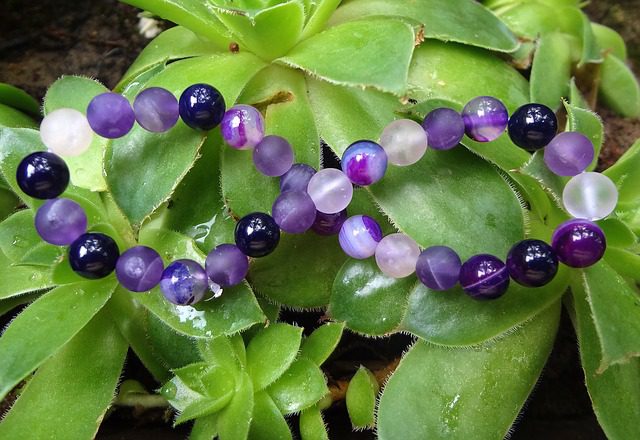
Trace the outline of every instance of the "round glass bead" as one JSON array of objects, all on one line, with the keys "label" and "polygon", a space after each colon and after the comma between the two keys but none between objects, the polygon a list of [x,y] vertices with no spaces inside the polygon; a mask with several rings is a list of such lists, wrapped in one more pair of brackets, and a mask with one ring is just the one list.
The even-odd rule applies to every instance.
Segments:
[{"label": "round glass bead", "polygon": [[564,187],[562,200],[565,208],[572,216],[579,218],[583,218],[594,221],[602,219],[613,213],[618,201],[618,191],[614,183],[610,178],[603,174],[595,172],[585,172],[571,178]]},{"label": "round glass bead", "polygon": [[437,108],[430,112],[425,118],[422,123],[423,128],[427,134],[428,140],[428,146],[433,149],[440,150],[448,150],[453,148],[458,145],[464,135],[465,126],[461,115],[457,112],[448,108]]},{"label": "round glass bead", "polygon": [[167,300],[172,303],[178,305],[191,305],[197,303],[203,299],[204,295],[208,288],[208,280],[205,271],[199,263],[189,259],[180,259],[169,264],[163,272],[160,282],[160,289]]},{"label": "round glass bead", "polygon": [[383,148],[375,142],[365,140],[361,140],[353,143],[346,149],[342,157],[341,163],[342,169],[346,176],[355,184],[363,186],[371,185],[381,180],[385,173],[387,168],[387,157]]},{"label": "round glass bead", "polygon": [[292,147],[287,140],[279,136],[274,135],[270,135],[263,138],[255,147],[253,153],[253,161],[256,168],[259,172],[267,176],[274,177],[281,176],[291,169],[294,159],[294,155]]},{"label": "round glass bead", "polygon": [[317,210],[327,214],[331,214],[342,211],[348,206],[352,199],[353,195],[353,186],[350,180],[342,171],[331,168],[319,170],[310,180],[307,187],[307,191],[314,203]]},{"label": "round glass bead", "polygon": [[80,236],[70,245],[68,254],[70,265],[73,271],[83,277],[91,279],[97,279],[106,277],[115,269],[119,254],[118,246],[112,238],[102,233],[85,233]]},{"label": "round glass bead", "polygon": [[317,211],[313,202],[306,192],[298,191],[287,191],[279,195],[272,206],[272,216],[280,228],[287,233],[297,234],[306,232],[313,224],[315,220]]},{"label": "round glass bead", "polygon": [[326,236],[338,234],[347,217],[347,209],[331,214],[327,214],[317,211],[314,222],[311,228],[317,234]]},{"label": "round glass bead", "polygon": [[399,166],[407,166],[415,163],[422,158],[426,151],[428,141],[427,134],[420,124],[412,120],[406,119],[399,119],[387,125],[380,136],[380,144],[384,150],[390,163]]},{"label": "round glass bead", "polygon": [[150,290],[157,286],[161,279],[164,268],[163,262],[159,254],[153,249],[146,246],[139,245],[131,248],[124,252],[118,259],[116,266],[116,276],[120,284],[130,291],[137,292],[145,292]]},{"label": "round glass bead", "polygon": [[496,299],[503,295],[506,291],[509,285],[509,274],[504,262],[492,255],[484,254],[480,254],[472,257],[463,264],[461,268],[459,281],[464,291],[470,296],[475,299],[483,300]]},{"label": "round glass bead", "polygon": [[96,96],[90,102],[87,108],[87,119],[93,131],[102,137],[112,139],[121,137],[127,134],[133,127],[135,120],[135,114],[128,100],[123,96],[117,93],[107,92]]},{"label": "round glass bead", "polygon": [[416,273],[421,282],[430,289],[441,291],[453,288],[458,282],[462,263],[460,258],[454,250],[445,246],[433,246],[426,249],[420,254],[416,263]]},{"label": "round glass bead", "polygon": [[514,245],[511,249],[508,254],[506,263],[509,274],[513,280],[522,285],[529,287],[539,287],[548,284],[556,275],[558,268],[558,258],[552,247],[543,241],[535,239],[526,239]]},{"label": "round glass bead", "polygon": [[264,213],[256,212],[247,215],[239,220],[235,228],[235,241],[238,248],[246,255],[252,257],[262,257],[267,255],[274,251],[278,244],[280,239],[280,229],[275,221],[270,215]]},{"label": "round glass bead", "polygon": [[35,152],[27,156],[19,163],[16,173],[16,180],[21,190],[30,197],[41,199],[53,199],[63,193],[67,187],[70,179],[69,170],[63,159],[55,154],[50,152]]},{"label": "round glass bead", "polygon": [[185,124],[192,128],[206,131],[217,127],[221,122],[224,116],[226,107],[225,101],[221,93],[215,88],[207,84],[194,84],[184,90],[179,99],[179,114]]},{"label": "round glass bead", "polygon": [[357,259],[365,259],[374,255],[378,244],[382,238],[382,232],[378,223],[371,217],[364,215],[356,215],[347,219],[343,224],[339,233],[339,242],[341,247],[346,254]]},{"label": "round glass bead", "polygon": [[568,266],[576,268],[583,268],[593,265],[601,259],[606,249],[606,238],[601,228],[596,224],[588,220],[580,219],[571,219],[559,225],[555,230],[552,236],[552,241],[551,245],[558,257],[560,261]]},{"label": "round glass bead", "polygon": [[255,147],[263,138],[265,134],[265,124],[262,114],[255,108],[251,106],[240,104],[232,107],[226,111],[220,125],[221,133],[223,138],[228,145],[236,149],[249,149]]},{"label": "round glass bead", "polygon": [[526,150],[533,151],[544,147],[555,137],[558,127],[557,119],[553,110],[543,104],[531,103],[522,106],[516,110],[510,118],[508,124],[508,133],[514,144]]},{"label": "round glass bead", "polygon": [[47,114],[43,119],[40,126],[40,136],[44,145],[52,152],[62,156],[77,156],[83,153],[90,147],[93,137],[93,132],[85,115],[75,109],[65,108],[61,108]]},{"label": "round glass bead", "polygon": [[56,245],[69,245],[87,231],[87,217],[82,207],[74,201],[64,198],[57,198],[48,201],[38,208],[35,218],[35,228],[42,239],[48,243]]},{"label": "round glass bead", "polygon": [[576,132],[563,132],[554,137],[544,150],[544,161],[548,168],[554,173],[561,176],[574,176],[583,172],[593,162],[595,151],[592,143],[587,137],[580,133]]},{"label": "round glass bead", "polygon": [[375,251],[375,260],[380,270],[386,275],[393,278],[404,278],[414,273],[420,252],[419,246],[413,239],[406,235],[401,233],[394,233],[386,236],[377,244]]},{"label": "round glass bead", "polygon": [[288,171],[280,177],[280,192],[291,191],[302,191],[306,192],[310,180],[316,172],[314,168],[306,164],[301,163],[297,163],[292,165]]},{"label": "round glass bead", "polygon": [[175,96],[169,91],[160,87],[152,87],[144,90],[137,95],[134,101],[133,106],[135,117],[140,126],[151,132],[165,132],[174,127],[179,118],[178,102]]},{"label": "round glass bead", "polygon": [[248,257],[236,246],[231,244],[223,244],[218,246],[209,253],[206,259],[205,268],[207,274],[210,280],[222,287],[229,287],[241,283],[248,273],[249,267]]},{"label": "round glass bead", "polygon": [[473,99],[466,104],[461,113],[465,126],[465,133],[472,139],[479,142],[489,142],[498,138],[505,130],[507,126],[509,117],[507,109],[501,101],[495,98],[487,96],[481,96]]}]

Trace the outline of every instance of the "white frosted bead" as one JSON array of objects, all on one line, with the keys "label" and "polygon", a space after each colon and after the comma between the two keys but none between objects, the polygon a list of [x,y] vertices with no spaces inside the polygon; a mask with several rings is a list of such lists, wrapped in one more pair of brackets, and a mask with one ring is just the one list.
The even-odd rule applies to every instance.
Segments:
[{"label": "white frosted bead", "polygon": [[375,251],[375,256],[376,262],[381,271],[388,276],[395,278],[403,278],[412,274],[415,270],[417,261],[420,254],[420,250],[418,245],[413,239],[402,233],[395,233],[385,236],[378,244]]},{"label": "white frosted bead", "polygon": [[61,156],[78,156],[88,149],[93,139],[93,132],[84,114],[74,109],[66,108],[62,108],[49,113],[42,121],[40,127],[40,135],[43,143],[50,151]]},{"label": "white frosted bead", "polygon": [[427,134],[421,125],[412,120],[406,119],[401,119],[392,122],[385,127],[380,137],[380,144],[386,152],[389,162],[395,165],[402,166],[407,166],[415,163],[422,158],[426,151],[427,147]]},{"label": "white frosted bead", "polygon": [[351,182],[343,172],[337,169],[327,168],[319,171],[312,177],[308,184],[307,191],[314,203],[318,211],[328,214],[338,213],[347,207],[351,201],[353,194],[353,187]]},{"label": "white frosted bead", "polygon": [[567,211],[574,217],[579,218],[587,219],[592,221],[602,219],[606,217],[613,212],[617,204],[618,198],[618,191],[614,183],[606,176],[600,173],[592,172],[586,172],[573,177],[566,185],[563,192],[563,203]]}]

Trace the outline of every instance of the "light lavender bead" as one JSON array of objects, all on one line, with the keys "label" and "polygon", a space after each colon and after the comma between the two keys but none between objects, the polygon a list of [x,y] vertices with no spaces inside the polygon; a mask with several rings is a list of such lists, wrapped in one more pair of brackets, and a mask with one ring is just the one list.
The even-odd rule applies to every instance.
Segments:
[{"label": "light lavender bead", "polygon": [[230,244],[223,244],[218,246],[209,253],[205,262],[205,270],[210,280],[221,287],[229,287],[241,283],[248,273],[249,268],[249,264],[247,256],[243,254],[237,246]]},{"label": "light lavender bead", "polygon": [[282,176],[293,166],[294,156],[293,149],[287,140],[279,136],[274,135],[270,135],[263,138],[255,147],[253,153],[253,161],[256,168],[259,172],[267,176],[274,177]]},{"label": "light lavender bead", "polygon": [[56,245],[69,245],[87,231],[87,217],[82,207],[77,203],[69,199],[64,198],[50,199],[40,207],[37,212],[35,218],[35,228],[42,239],[48,243]]},{"label": "light lavender bead", "polygon": [[412,274],[415,270],[420,250],[417,243],[407,235],[400,233],[386,235],[378,244],[375,251],[375,256],[376,262],[379,268],[384,274],[393,278],[403,278]]},{"label": "light lavender bead", "polygon": [[343,224],[339,233],[339,242],[341,247],[346,254],[357,259],[364,259],[374,255],[378,244],[382,238],[382,232],[380,227],[376,221],[370,217],[365,215],[358,215],[348,218]]},{"label": "light lavender bead", "polygon": [[587,137],[580,133],[576,132],[563,132],[554,137],[544,150],[544,161],[548,168],[554,173],[561,176],[574,176],[583,172],[592,162],[594,158],[595,152],[593,144]]},{"label": "light lavender bead", "polygon": [[495,98],[487,96],[481,96],[471,100],[466,104],[461,113],[465,126],[465,132],[470,138],[479,142],[488,142],[497,139],[505,130],[508,124],[509,115],[507,109],[501,101]]},{"label": "light lavender bead", "polygon": [[342,171],[331,168],[319,170],[310,180],[307,189],[309,195],[313,201],[318,211],[328,214],[332,214],[341,211],[347,207],[351,201],[353,196],[353,186],[350,180]]},{"label": "light lavender bead", "polygon": [[61,108],[49,113],[43,118],[40,127],[40,136],[43,143],[50,151],[61,156],[77,156],[83,153],[90,147],[93,137],[93,132],[84,114],[74,109],[66,108]]},{"label": "light lavender bead", "polygon": [[262,114],[255,108],[251,106],[240,104],[232,107],[226,111],[220,125],[222,137],[228,145],[236,149],[250,149],[254,147],[263,139],[265,132],[265,124]]},{"label": "light lavender bead", "polygon": [[146,246],[136,246],[129,249],[119,257],[115,269],[117,278],[120,284],[127,289],[134,292],[145,292],[151,290],[159,283],[163,273],[164,265],[160,255],[153,249]]},{"label": "light lavender bead", "polygon": [[406,119],[399,119],[387,125],[380,136],[380,144],[385,151],[389,162],[398,166],[407,166],[415,163],[422,158],[426,151],[428,139],[427,134],[421,125],[412,120]]},{"label": "light lavender bead", "polygon": [[169,130],[177,123],[179,116],[179,110],[178,101],[174,95],[166,89],[159,87],[151,87],[140,92],[134,100],[133,107],[136,119],[140,126],[149,131],[154,132],[164,132]]},{"label": "light lavender bead", "polygon": [[312,200],[306,192],[298,191],[289,191],[281,193],[275,201],[272,207],[272,215],[277,224],[283,231],[294,234],[305,233],[313,224],[316,217],[316,208]]},{"label": "light lavender bead", "polygon": [[420,255],[416,263],[416,273],[421,282],[430,289],[441,291],[453,288],[458,282],[462,263],[460,258],[454,250],[446,246],[433,246],[424,250]]},{"label": "light lavender bead", "polygon": [[573,217],[587,219],[593,221],[602,219],[613,213],[618,201],[618,191],[616,186],[610,178],[603,174],[595,172],[584,172],[570,179],[564,187],[562,199],[565,208]]}]

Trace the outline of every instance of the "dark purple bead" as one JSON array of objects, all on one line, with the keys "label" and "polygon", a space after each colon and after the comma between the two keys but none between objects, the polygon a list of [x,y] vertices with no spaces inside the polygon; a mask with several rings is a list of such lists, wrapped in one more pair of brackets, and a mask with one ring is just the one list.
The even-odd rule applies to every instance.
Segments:
[{"label": "dark purple bead", "polygon": [[82,207],[77,203],[69,199],[60,198],[48,200],[48,201],[38,208],[35,218],[35,228],[42,239],[48,243],[56,245],[69,245],[87,231],[87,217]]},{"label": "dark purple bead", "polygon": [[423,284],[431,289],[441,291],[453,288],[458,282],[462,263],[457,253],[451,248],[444,246],[433,246],[424,250],[418,258],[416,265],[416,273],[418,277]]},{"label": "dark purple bead", "polygon": [[116,276],[120,284],[127,289],[134,292],[145,292],[151,290],[160,282],[164,268],[163,262],[159,254],[153,249],[146,246],[136,246],[129,249],[120,256],[116,265]]},{"label": "dark purple bead", "polygon": [[316,208],[314,203],[308,194],[302,191],[287,191],[279,195],[272,206],[272,216],[280,228],[287,233],[298,234],[306,232],[313,225],[316,215]]},{"label": "dark purple bead", "polygon": [[508,124],[508,133],[513,143],[522,148],[531,151],[543,148],[553,139],[556,134],[558,127],[557,119],[555,113],[548,107],[542,104],[531,103],[522,106],[516,110],[510,118]]},{"label": "dark purple bead", "polygon": [[194,84],[186,89],[181,95],[179,101],[179,114],[183,121],[191,128],[207,131],[212,129],[218,126],[224,117],[226,106],[225,101],[221,93],[215,88],[207,84]]},{"label": "dark purple bead", "polygon": [[154,132],[164,132],[169,130],[177,123],[179,116],[178,102],[174,95],[166,89],[159,87],[152,87],[144,90],[137,95],[134,101],[133,106],[135,117],[140,126],[149,131]]},{"label": "dark purple bead", "polygon": [[112,139],[121,137],[127,134],[133,127],[135,120],[135,114],[128,100],[120,94],[109,92],[95,96],[89,104],[87,110],[87,119],[93,131],[102,137]]},{"label": "dark purple bead", "polygon": [[241,283],[248,273],[249,267],[248,259],[237,246],[230,244],[223,244],[218,246],[209,253],[206,259],[205,268],[207,274],[210,280],[222,287],[229,287]]},{"label": "dark purple bead", "polygon": [[385,173],[387,168],[388,162],[386,153],[382,147],[374,142],[366,140],[361,140],[351,144],[345,151],[342,157],[341,162],[342,170],[352,183],[363,186],[371,185],[381,180]]},{"label": "dark purple bead", "polygon": [[560,224],[555,230],[552,236],[552,247],[555,251],[560,261],[568,266],[576,268],[583,268],[593,265],[601,259],[606,249],[606,239],[603,231],[598,225],[590,221],[583,219],[573,219]]},{"label": "dark purple bead", "polygon": [[69,262],[73,271],[83,277],[91,279],[98,279],[108,276],[115,268],[119,255],[119,250],[117,245],[111,237],[101,233],[85,233],[78,238],[70,245],[69,252]]},{"label": "dark purple bead", "polygon": [[485,300],[500,298],[506,291],[509,285],[509,274],[504,263],[495,256],[487,254],[480,254],[472,257],[465,262],[461,267],[459,281],[464,291],[474,299]]},{"label": "dark purple bead", "polygon": [[62,158],[55,154],[50,152],[35,152],[25,157],[17,167],[16,178],[18,185],[23,192],[29,196],[40,199],[52,199],[57,197],[64,192],[68,185],[70,177],[68,167]]},{"label": "dark purple bead", "polygon": [[278,244],[280,239],[280,229],[274,219],[268,214],[258,212],[254,212],[241,218],[236,225],[235,232],[235,239],[237,247],[246,255],[252,257],[262,257],[267,255],[274,251]]},{"label": "dark purple bead", "polygon": [[465,133],[472,139],[479,142],[489,142],[498,138],[504,131],[508,123],[508,111],[502,102],[495,98],[487,96],[481,96],[471,100],[466,104],[461,113],[465,127]]},{"label": "dark purple bead", "polygon": [[556,275],[558,268],[558,258],[552,247],[543,241],[534,239],[528,239],[519,242],[512,247],[508,254],[506,263],[509,274],[513,280],[522,285],[529,287],[539,287],[548,284]]},{"label": "dark purple bead", "polygon": [[422,125],[427,134],[427,141],[430,148],[438,150],[447,150],[453,148],[458,145],[464,135],[465,128],[463,120],[459,113],[449,108],[439,108],[430,112],[425,118]]},{"label": "dark purple bead", "polygon": [[202,300],[209,285],[206,273],[200,264],[195,261],[188,259],[181,259],[170,263],[163,272],[160,282],[160,288],[163,294],[168,301],[174,304],[183,306],[194,304]]},{"label": "dark purple bead", "polygon": [[317,211],[314,222],[311,228],[317,234],[326,236],[338,234],[343,224],[347,218],[347,210],[345,209],[336,213],[328,214]]},{"label": "dark purple bead", "polygon": [[306,164],[301,163],[297,163],[292,165],[288,171],[280,177],[280,192],[291,191],[302,191],[306,192],[308,184],[311,178],[316,174],[316,170],[312,167]]}]

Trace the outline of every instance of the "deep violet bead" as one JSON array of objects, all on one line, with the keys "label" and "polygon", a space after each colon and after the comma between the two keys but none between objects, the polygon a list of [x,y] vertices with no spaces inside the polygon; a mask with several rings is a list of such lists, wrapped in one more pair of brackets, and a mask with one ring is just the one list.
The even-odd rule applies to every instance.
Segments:
[{"label": "deep violet bead", "polygon": [[221,244],[211,251],[208,255],[205,262],[205,270],[210,280],[222,287],[229,287],[239,284],[246,276],[249,269],[249,264],[247,256],[236,246],[232,244]]},{"label": "deep violet bead", "polygon": [[151,290],[160,282],[164,268],[164,265],[160,255],[152,248],[140,245],[131,248],[124,252],[119,258],[116,265],[116,276],[120,284],[127,289],[134,292],[143,292]]},{"label": "deep violet bead", "polygon": [[316,216],[316,210],[315,205],[308,194],[302,191],[286,191],[278,196],[272,207],[272,216],[280,228],[287,233],[298,234],[306,232],[314,223]]},{"label": "deep violet bead", "polygon": [[508,124],[508,134],[514,144],[526,150],[533,151],[545,147],[555,136],[558,128],[558,124],[556,116],[552,109],[542,104],[530,103],[522,106],[517,109],[510,118]]},{"label": "deep violet bead", "polygon": [[506,291],[509,285],[509,274],[504,262],[492,255],[486,254],[480,254],[471,257],[461,266],[459,281],[464,291],[470,296],[475,299],[483,300],[496,299],[503,295]]},{"label": "deep violet bead", "polygon": [[63,193],[67,187],[70,179],[69,170],[66,164],[62,158],[55,154],[50,152],[35,152],[25,157],[18,165],[16,175],[16,180],[21,190],[29,196],[40,199],[52,199]]},{"label": "deep violet bead", "polygon": [[433,246],[424,250],[419,256],[416,265],[416,273],[421,282],[430,289],[441,291],[453,288],[458,282],[462,263],[460,258],[454,250],[446,246]]},{"label": "deep violet bead", "polygon": [[87,217],[83,209],[79,204],[72,200],[64,198],[57,198],[49,200],[39,207],[35,216],[35,228],[42,239],[48,243],[56,245],[69,245],[87,231]]},{"label": "deep violet bead", "polygon": [[73,271],[83,277],[91,279],[96,279],[106,277],[115,269],[119,254],[118,246],[112,238],[104,234],[91,232],[83,234],[79,237],[70,245],[69,252],[69,262]]},{"label": "deep violet bead", "polygon": [[571,219],[559,225],[553,233],[551,246],[555,251],[560,261],[568,266],[576,268],[583,268],[593,265],[601,259],[606,249],[606,239],[603,231],[598,225],[590,221],[583,219]]},{"label": "deep violet bead", "polygon": [[274,251],[278,244],[280,239],[280,229],[275,221],[270,215],[259,212],[255,212],[245,216],[238,221],[235,228],[235,241],[238,248],[246,255],[252,257],[262,257],[267,255]]},{"label": "deep violet bead", "polygon": [[135,114],[128,100],[123,96],[119,94],[111,92],[107,92],[96,96],[91,100],[87,108],[87,119],[93,131],[102,137],[112,139],[119,138],[127,134],[133,127],[135,120]]},{"label": "deep violet bead", "polygon": [[386,171],[388,163],[387,155],[382,147],[378,144],[372,141],[364,140],[353,142],[345,151],[341,160],[341,166],[343,171],[350,181],[356,185],[365,186],[373,184],[382,179]]},{"label": "deep violet bead", "polygon": [[312,230],[319,235],[325,235],[325,236],[338,234],[343,224],[347,218],[347,210],[345,209],[336,213],[328,214],[317,211],[313,225],[311,227]]},{"label": "deep violet bead", "polygon": [[308,184],[311,179],[317,172],[313,167],[303,163],[297,163],[292,165],[288,171],[280,177],[280,192],[291,191],[307,191]]},{"label": "deep violet bead", "polygon": [[194,84],[184,90],[179,99],[179,113],[181,118],[189,127],[205,131],[210,130],[218,126],[224,117],[226,106],[225,101],[222,95],[217,89],[210,85],[206,84]]},{"label": "deep violet bead", "polygon": [[172,303],[178,305],[191,305],[201,301],[209,285],[206,273],[200,264],[195,261],[188,259],[180,259],[169,264],[163,272],[160,283],[160,289],[167,300]]},{"label": "deep violet bead", "polygon": [[495,98],[487,96],[481,96],[473,99],[466,104],[461,113],[465,126],[465,133],[472,139],[479,142],[489,142],[495,140],[503,133],[507,126],[508,122],[508,111],[502,102]]},{"label": "deep violet bead", "polygon": [[382,237],[382,231],[378,223],[371,217],[364,215],[355,215],[347,219],[343,224],[339,233],[339,242],[341,247],[346,254],[356,259],[365,259],[374,255],[376,248]]},{"label": "deep violet bead", "polygon": [[522,285],[529,287],[539,287],[548,284],[555,276],[558,270],[558,258],[551,246],[543,241],[535,239],[526,239],[515,244],[508,253],[506,263],[509,274],[513,280]]},{"label": "deep violet bead", "polygon": [[456,147],[464,136],[465,126],[462,118],[460,114],[454,110],[449,108],[437,108],[427,114],[421,125],[427,133],[428,147],[438,150],[448,150]]},{"label": "deep violet bead", "polygon": [[178,102],[174,95],[169,91],[160,87],[151,87],[144,90],[137,95],[134,101],[133,106],[135,117],[140,126],[149,131],[154,132],[164,132],[169,130],[177,123],[179,116]]}]

